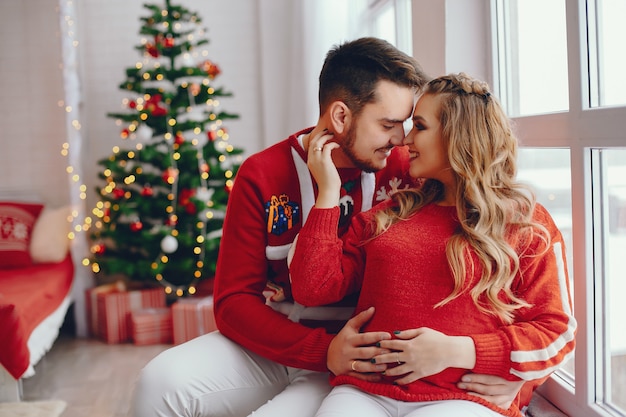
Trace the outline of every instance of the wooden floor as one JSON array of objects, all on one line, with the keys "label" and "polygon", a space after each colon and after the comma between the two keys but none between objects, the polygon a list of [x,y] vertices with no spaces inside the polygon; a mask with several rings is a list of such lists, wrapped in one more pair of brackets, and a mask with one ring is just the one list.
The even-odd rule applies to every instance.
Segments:
[{"label": "wooden floor", "polygon": [[36,373],[33,377],[25,379],[23,385],[23,398],[27,401],[58,399],[66,401],[68,405],[61,417],[126,417],[134,383],[140,369],[151,359],[170,345],[136,346],[130,343],[124,344],[109,344],[93,339],[78,339],[62,333],[51,349],[35,367]]}]

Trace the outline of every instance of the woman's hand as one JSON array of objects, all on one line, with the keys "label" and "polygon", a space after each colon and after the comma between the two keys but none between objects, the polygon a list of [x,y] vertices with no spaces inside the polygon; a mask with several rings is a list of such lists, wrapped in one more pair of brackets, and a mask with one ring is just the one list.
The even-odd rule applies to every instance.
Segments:
[{"label": "woman's hand", "polygon": [[377,381],[381,379],[380,373],[387,369],[386,364],[375,364],[370,361],[372,357],[389,352],[375,345],[382,340],[391,338],[391,334],[384,332],[374,332],[360,333],[360,328],[374,315],[374,308],[370,307],[350,319],[330,343],[327,354],[327,367],[335,375],[347,374],[363,380],[372,381]]},{"label": "woman's hand", "polygon": [[428,327],[395,332],[396,339],[380,341],[381,347],[389,349],[390,353],[380,355],[375,358],[376,363],[397,364],[392,368],[388,369],[384,374],[388,376],[403,376],[395,381],[399,385],[405,385],[427,376],[436,374],[450,367],[470,369],[475,365],[475,347],[472,339],[465,336],[449,336]]},{"label": "woman's hand", "polygon": [[308,159],[307,164],[309,169],[318,185],[318,195],[315,206],[319,208],[331,208],[337,206],[339,202],[341,185],[341,179],[331,157],[332,150],[339,147],[338,143],[330,141],[334,136],[325,129],[319,133],[311,132],[308,147]]}]

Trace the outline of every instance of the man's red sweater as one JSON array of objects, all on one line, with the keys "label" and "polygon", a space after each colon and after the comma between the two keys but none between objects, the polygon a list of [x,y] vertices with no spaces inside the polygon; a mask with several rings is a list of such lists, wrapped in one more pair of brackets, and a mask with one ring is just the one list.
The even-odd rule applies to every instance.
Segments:
[{"label": "man's red sweater", "polygon": [[[217,326],[221,333],[249,350],[284,365],[317,371],[327,371],[326,360],[327,349],[335,331],[342,326],[353,312],[356,299],[338,301],[341,307],[316,309],[301,311],[293,305],[286,261],[288,251],[315,201],[318,189],[306,165],[307,155],[299,141],[300,136],[312,130],[306,129],[277,144],[246,159],[239,169],[229,201],[222,235],[214,287],[215,314]],[[340,169],[343,187],[341,225],[332,232],[343,234],[354,214],[370,208],[374,204],[387,198],[390,191],[409,185],[408,166],[408,154],[405,148],[396,148],[388,159],[386,168],[375,174],[368,174],[356,169]],[[272,303],[266,301],[267,287],[279,292]],[[336,312],[346,312],[343,317],[336,316]],[[318,316],[324,321],[312,320]]]},{"label": "man's red sweater", "polygon": [[[307,306],[328,304],[361,288],[356,312],[375,306],[376,313],[362,331],[392,331],[428,327],[450,335],[463,335],[472,337],[476,348],[476,365],[472,372],[500,376],[509,380],[540,380],[551,374],[574,350],[576,322],[572,315],[563,239],[548,212],[538,205],[533,217],[548,229],[551,237],[550,248],[544,254],[538,250],[546,245],[537,235],[528,247],[512,242],[513,247],[525,247],[520,257],[520,272],[512,284],[513,292],[532,306],[518,311],[513,325],[503,325],[500,320],[477,309],[468,291],[441,307],[433,307],[453,291],[453,279],[445,253],[446,242],[459,226],[455,207],[445,207],[432,204],[426,206],[410,218],[395,224],[383,234],[370,241],[373,211],[357,215],[341,241],[336,232],[338,209],[313,209],[300,233],[291,265],[292,287],[295,300]],[[519,408],[528,404],[533,390],[523,389],[509,410],[504,410],[457,388],[456,384],[467,369],[449,368],[439,373],[402,386],[394,385],[392,378],[384,378],[380,383],[364,381],[347,375],[331,376],[332,385],[352,384],[368,392],[406,401],[430,401],[450,399],[464,399],[478,402],[504,415],[521,416]],[[466,277],[466,288],[472,288],[478,280],[475,275]]]}]

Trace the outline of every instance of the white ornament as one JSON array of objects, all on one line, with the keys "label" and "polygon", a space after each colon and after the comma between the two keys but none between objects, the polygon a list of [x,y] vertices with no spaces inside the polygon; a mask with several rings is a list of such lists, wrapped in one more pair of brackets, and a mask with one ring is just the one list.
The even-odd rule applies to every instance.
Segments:
[{"label": "white ornament", "polygon": [[141,124],[137,130],[136,131],[136,136],[138,140],[142,143],[144,143],[148,141],[152,138],[153,134],[153,130],[148,126],[145,124]]},{"label": "white ornament", "polygon": [[215,191],[214,189],[209,189],[205,187],[200,187],[196,189],[196,198],[206,203],[206,202],[210,201]]},{"label": "white ornament", "polygon": [[178,247],[178,242],[177,240],[174,236],[170,235],[166,235],[161,242],[161,248],[164,253],[172,253],[176,251]]}]

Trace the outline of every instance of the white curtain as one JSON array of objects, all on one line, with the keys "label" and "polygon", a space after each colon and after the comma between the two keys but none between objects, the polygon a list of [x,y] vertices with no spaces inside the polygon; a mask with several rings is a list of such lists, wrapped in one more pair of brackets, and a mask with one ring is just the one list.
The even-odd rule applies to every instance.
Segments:
[{"label": "white curtain", "polygon": [[260,59],[261,99],[260,98],[263,143],[264,147],[274,144],[297,130],[316,123],[318,115],[318,76],[327,52],[333,45],[356,38],[358,34],[358,21],[365,8],[365,0],[257,0],[258,8],[259,30],[258,43]]}]

